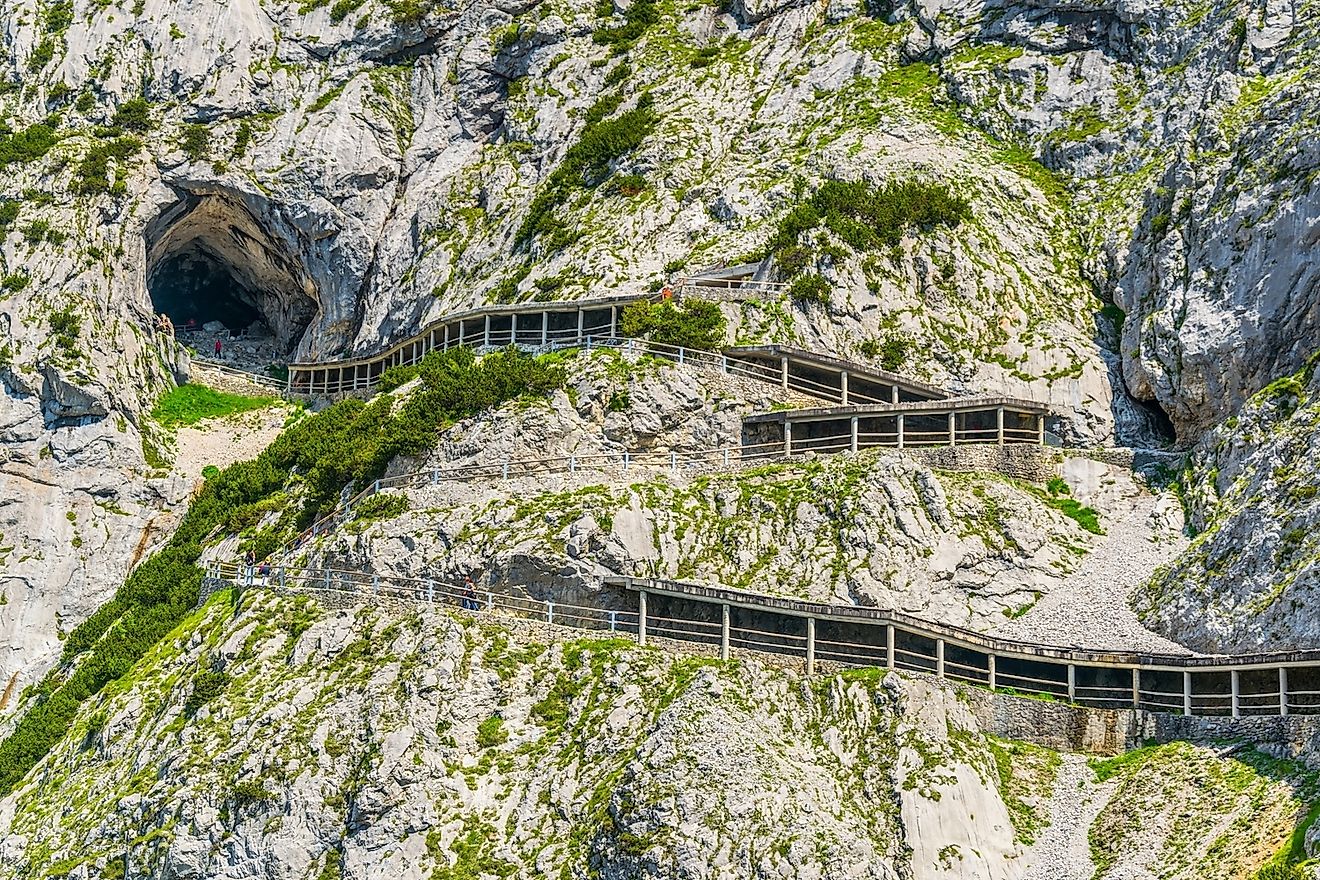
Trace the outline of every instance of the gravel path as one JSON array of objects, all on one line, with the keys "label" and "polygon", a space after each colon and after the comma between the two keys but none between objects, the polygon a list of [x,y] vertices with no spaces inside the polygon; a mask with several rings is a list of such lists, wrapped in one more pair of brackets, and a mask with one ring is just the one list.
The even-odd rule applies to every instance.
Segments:
[{"label": "gravel path", "polygon": [[1127,600],[1135,588],[1147,582],[1155,570],[1183,550],[1188,542],[1181,534],[1153,527],[1150,519],[1159,499],[1134,486],[1126,486],[1112,506],[1106,505],[1107,535],[1081,561],[1079,568],[1039,601],[1033,609],[1021,618],[997,623],[992,633],[1006,638],[1091,649],[1186,654],[1192,652],[1142,626]]},{"label": "gravel path", "polygon": [[1098,785],[1085,757],[1080,755],[1063,754],[1051,800],[1048,806],[1051,824],[1043,831],[1025,857],[1026,870],[1021,880],[1090,880],[1095,869],[1090,856],[1089,828],[1112,794],[1117,782]]}]

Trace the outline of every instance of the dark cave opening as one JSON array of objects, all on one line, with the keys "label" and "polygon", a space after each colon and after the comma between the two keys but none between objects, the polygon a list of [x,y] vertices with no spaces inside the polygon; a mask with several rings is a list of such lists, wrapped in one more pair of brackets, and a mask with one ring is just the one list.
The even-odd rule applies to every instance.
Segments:
[{"label": "dark cave opening", "polygon": [[317,290],[303,264],[300,238],[289,230],[278,208],[248,195],[221,190],[185,193],[147,228],[148,264],[145,289],[155,312],[167,315],[178,333],[205,354],[210,352],[210,336],[244,339],[242,345],[225,346],[225,360],[235,358],[260,362],[287,359],[297,348],[320,310]]},{"label": "dark cave opening", "polygon": [[259,305],[259,294],[247,289],[226,265],[199,248],[172,255],[158,263],[148,281],[149,291],[155,310],[168,316],[178,331],[198,331],[211,322],[218,322],[232,333],[247,331],[249,335],[272,335]]}]

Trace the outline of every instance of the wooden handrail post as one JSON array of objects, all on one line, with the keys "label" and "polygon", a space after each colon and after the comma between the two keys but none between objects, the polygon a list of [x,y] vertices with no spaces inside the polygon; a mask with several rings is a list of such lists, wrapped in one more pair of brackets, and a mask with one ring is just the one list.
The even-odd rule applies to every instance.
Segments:
[{"label": "wooden handrail post", "polygon": [[644,590],[639,590],[638,595],[638,644],[642,646],[646,646],[647,632],[647,592]]},{"label": "wooden handrail post", "polygon": [[997,444],[1003,447],[1005,440],[1005,410],[1003,406],[999,406],[996,411],[997,415]]},{"label": "wooden handrail post", "polygon": [[783,393],[787,394],[789,390],[789,359],[787,355],[781,355],[781,389]]},{"label": "wooden handrail post", "polygon": [[1231,714],[1234,719],[1240,717],[1240,671],[1235,669],[1230,671],[1231,710]]},{"label": "wooden handrail post", "polygon": [[786,457],[791,456],[792,432],[792,423],[786,419],[783,424],[783,453]]},{"label": "wooden handrail post", "polygon": [[855,414],[850,420],[850,451],[855,454],[858,450],[859,419]]},{"label": "wooden handrail post", "polygon": [[815,617],[807,616],[806,649],[806,673],[809,677],[815,673],[815,639],[816,621]]},{"label": "wooden handrail post", "polygon": [[1135,710],[1140,708],[1140,689],[1141,685],[1140,678],[1140,668],[1135,666],[1132,670],[1132,706]]},{"label": "wooden handrail post", "polygon": [[720,657],[722,661],[728,661],[730,656],[730,607],[726,602],[721,605],[722,615]]},{"label": "wooden handrail post", "polygon": [[1288,671],[1286,667],[1281,666],[1278,670],[1279,688],[1279,715],[1284,716],[1289,715],[1288,692]]},{"label": "wooden handrail post", "polygon": [[1191,675],[1190,671],[1183,670],[1183,714],[1187,716],[1192,715],[1192,704]]},{"label": "wooden handrail post", "polygon": [[988,686],[993,693],[996,689],[996,655],[990,652],[987,656]]},{"label": "wooden handrail post", "polygon": [[937,678],[943,679],[945,676],[945,641],[942,639],[936,639],[935,671]]},{"label": "wooden handrail post", "polygon": [[1072,703],[1076,701],[1076,666],[1073,664],[1067,664],[1067,697],[1069,702]]},{"label": "wooden handrail post", "polygon": [[841,370],[840,376],[841,405],[848,405],[849,389],[849,375],[847,370]]},{"label": "wooden handrail post", "polygon": [[891,623],[886,626],[886,668],[891,670],[895,668],[895,628]]}]

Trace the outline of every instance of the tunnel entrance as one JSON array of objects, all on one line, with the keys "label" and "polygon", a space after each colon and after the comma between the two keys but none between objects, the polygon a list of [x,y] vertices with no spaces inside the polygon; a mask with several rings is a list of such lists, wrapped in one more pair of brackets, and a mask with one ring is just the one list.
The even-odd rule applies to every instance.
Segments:
[{"label": "tunnel entrance", "polygon": [[241,331],[253,336],[273,336],[258,305],[258,294],[243,288],[242,283],[226,266],[213,260],[201,250],[173,255],[156,266],[150,285],[151,297],[157,311],[166,314],[178,330],[201,330],[204,326],[218,322],[229,331]]},{"label": "tunnel entrance", "polygon": [[294,235],[279,235],[280,219],[269,205],[251,206],[243,195],[226,191],[185,193],[147,228],[147,291],[154,311],[169,317],[179,338],[206,356],[214,355],[213,340],[220,339],[224,360],[247,361],[254,367],[284,360],[295,350],[318,311],[316,290],[296,255]]}]

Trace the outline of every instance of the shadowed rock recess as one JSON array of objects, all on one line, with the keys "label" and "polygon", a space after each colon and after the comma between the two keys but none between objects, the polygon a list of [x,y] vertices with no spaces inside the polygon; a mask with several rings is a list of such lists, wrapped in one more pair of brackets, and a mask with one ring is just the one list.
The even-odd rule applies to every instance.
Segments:
[{"label": "shadowed rock recess", "polygon": [[[1315,604],[1320,583],[1320,260],[1320,15],[1306,2],[899,0],[892,2],[481,0],[454,8],[429,0],[45,0],[0,9],[0,878],[902,878],[1294,880],[1319,875],[1320,753],[1308,715],[1310,673],[1245,672],[1248,720],[1229,717],[1239,673],[1213,672],[1157,699],[1224,705],[1217,720],[1123,716],[971,691],[938,676],[739,652],[720,662],[718,620],[706,645],[653,644],[485,611],[208,584],[200,606],[202,572],[252,553],[276,562],[503,591],[538,609],[572,603],[633,614],[637,595],[601,586],[608,576],[681,580],[764,596],[885,610],[1035,645],[1164,655],[1320,650]],[[286,365],[374,356],[449,315],[481,339],[473,308],[612,298],[591,308],[549,308],[544,333],[571,334],[578,316],[685,351],[684,358],[610,346],[548,353],[438,351],[419,367],[360,368],[377,390],[349,400],[277,400]],[[930,392],[901,449],[877,435],[904,418],[882,400],[858,423],[841,407],[827,424],[796,410],[849,405],[778,376],[778,348],[742,371],[691,351],[765,344],[809,351],[831,382],[893,373]],[[679,279],[718,271],[763,282],[704,307]],[[1108,743],[1166,740],[1102,759],[1059,750],[1092,743],[1075,730],[1109,730]],[[804,456],[751,460],[743,445],[794,441]],[[861,432],[857,450],[821,451],[835,430]],[[670,286],[680,307],[625,305]],[[1179,687],[1169,666],[1145,679],[1147,691]]]}]

